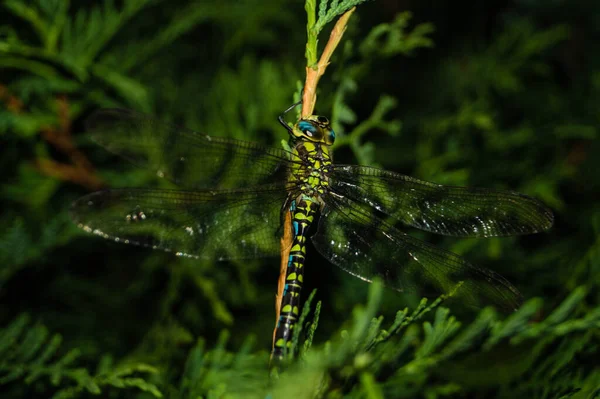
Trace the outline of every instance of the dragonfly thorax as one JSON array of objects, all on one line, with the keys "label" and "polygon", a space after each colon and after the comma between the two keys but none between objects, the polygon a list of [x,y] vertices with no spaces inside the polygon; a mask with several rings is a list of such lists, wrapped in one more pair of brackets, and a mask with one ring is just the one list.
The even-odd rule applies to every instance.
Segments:
[{"label": "dragonfly thorax", "polygon": [[335,133],[331,127],[330,122],[326,117],[317,115],[312,115],[301,119],[294,125],[290,132],[294,138],[312,142],[321,143],[329,146],[333,144],[335,140]]},{"label": "dragonfly thorax", "polygon": [[293,149],[293,158],[298,160],[290,171],[290,181],[302,195],[317,199],[329,191],[329,176],[331,169],[331,157],[328,146],[317,143],[303,141],[299,141]]}]

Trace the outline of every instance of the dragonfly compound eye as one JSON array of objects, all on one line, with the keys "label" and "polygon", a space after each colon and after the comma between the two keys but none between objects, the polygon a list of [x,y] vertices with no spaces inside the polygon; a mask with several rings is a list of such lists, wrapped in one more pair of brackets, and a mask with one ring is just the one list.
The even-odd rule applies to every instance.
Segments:
[{"label": "dragonfly compound eye", "polygon": [[322,140],[323,133],[321,128],[314,123],[316,122],[309,120],[302,120],[298,122],[296,131],[295,133],[296,137],[305,138],[311,141],[316,141],[318,142]]},{"label": "dragonfly compound eye", "polygon": [[330,129],[328,133],[328,143],[326,144],[332,145],[334,143],[335,139],[335,133],[333,129]]}]

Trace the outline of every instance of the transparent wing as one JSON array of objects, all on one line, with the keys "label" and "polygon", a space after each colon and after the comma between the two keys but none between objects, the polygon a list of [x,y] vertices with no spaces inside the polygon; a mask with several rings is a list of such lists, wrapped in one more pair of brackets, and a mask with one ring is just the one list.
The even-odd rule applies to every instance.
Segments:
[{"label": "transparent wing", "polygon": [[312,239],[317,250],[333,263],[354,276],[367,281],[379,276],[386,285],[399,291],[416,291],[433,296],[450,292],[462,283],[454,295],[459,301],[471,306],[479,306],[492,304],[504,310],[515,310],[521,302],[521,296],[517,289],[501,276],[489,270],[475,267],[459,256],[416,239],[398,230],[377,217],[368,209],[348,199],[329,195],[326,200],[327,204],[320,218],[318,229]]},{"label": "transparent wing", "polygon": [[86,121],[87,130],[90,131],[94,140],[108,150],[125,158],[136,165],[155,171],[158,176],[166,178],[184,188],[217,188],[221,189],[249,187],[255,185],[265,184],[285,179],[288,154],[285,150],[264,147],[254,143],[210,136],[160,122],[151,117],[128,110],[114,109],[104,109],[96,112]]},{"label": "transparent wing", "polygon": [[280,222],[280,210],[287,194],[282,185],[267,185],[248,190],[198,191],[182,191],[139,189],[122,189],[99,191],[80,198],[71,206],[71,215],[80,228],[118,242],[164,250],[178,255],[216,259],[252,258],[279,254],[279,236],[277,232]]},{"label": "transparent wing", "polygon": [[375,168],[351,165],[334,165],[330,183],[333,192],[374,208],[408,225],[424,230],[443,235],[468,237],[488,237],[516,235],[534,233],[549,229],[553,223],[553,215],[550,209],[536,199],[515,192],[476,188],[445,186],[422,181],[411,177]]}]

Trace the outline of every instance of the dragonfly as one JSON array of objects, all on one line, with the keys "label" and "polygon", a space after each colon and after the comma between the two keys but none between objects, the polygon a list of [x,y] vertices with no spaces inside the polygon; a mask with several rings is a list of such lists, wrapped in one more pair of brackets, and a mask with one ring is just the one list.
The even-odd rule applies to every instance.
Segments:
[{"label": "dragonfly", "polygon": [[73,203],[70,213],[76,224],[86,231],[117,242],[167,251],[179,256],[220,260],[253,258],[283,254],[277,303],[271,360],[282,361],[290,349],[293,330],[298,320],[307,246],[309,241],[324,258],[354,276],[368,282],[378,277],[389,288],[402,292],[417,290],[427,295],[452,294],[463,304],[477,307],[489,304],[508,311],[516,310],[522,301],[521,293],[508,281],[493,271],[475,266],[460,256],[413,237],[402,230],[404,226],[453,237],[495,237],[536,233],[549,229],[553,223],[553,212],[539,200],[513,191],[440,185],[374,167],[333,163],[331,149],[336,137],[328,117],[316,115],[301,118],[292,125],[283,119],[298,103],[288,108],[278,119],[290,136],[286,148],[272,148],[251,142],[217,137],[174,126],[133,111],[117,109],[96,110],[85,125],[95,141],[109,151],[175,184],[177,189],[134,188],[108,189],[88,194]]}]

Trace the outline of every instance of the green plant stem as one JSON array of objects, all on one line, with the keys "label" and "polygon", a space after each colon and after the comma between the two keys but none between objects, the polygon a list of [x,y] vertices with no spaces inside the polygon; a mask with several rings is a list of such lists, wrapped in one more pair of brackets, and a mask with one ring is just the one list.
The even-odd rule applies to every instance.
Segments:
[{"label": "green plant stem", "polygon": [[[330,35],[330,37],[317,64],[311,61],[314,53],[314,58],[316,61],[317,45],[317,41],[316,37],[318,33],[314,26],[314,21],[311,25],[311,18],[314,20],[314,0],[307,0],[306,7],[309,17],[309,21],[307,26],[308,32],[308,39],[306,52],[307,56],[306,78],[303,95],[302,117],[310,116],[313,112],[316,101],[316,90],[320,77],[323,76],[333,53],[337,47],[346,29],[349,18],[355,10],[355,6],[347,11],[339,18]],[[312,4],[312,13],[310,12],[311,8],[310,4]]]},{"label": "green plant stem", "polygon": [[307,60],[307,67],[313,67],[317,62],[317,50],[318,38],[317,40],[318,33],[315,28],[316,22],[316,0],[306,0],[305,5],[305,9],[307,13],[307,41],[305,53],[305,56]]}]

